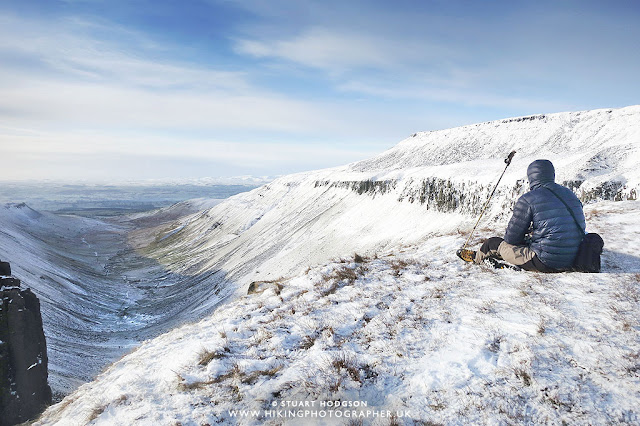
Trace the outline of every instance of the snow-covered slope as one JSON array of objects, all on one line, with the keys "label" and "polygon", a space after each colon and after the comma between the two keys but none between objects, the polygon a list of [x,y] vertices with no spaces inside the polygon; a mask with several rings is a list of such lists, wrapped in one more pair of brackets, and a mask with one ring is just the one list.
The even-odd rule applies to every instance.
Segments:
[{"label": "snow-covered slope", "polygon": [[[473,245],[482,237],[502,232],[516,196],[526,191],[526,167],[531,160],[546,157],[556,164],[558,181],[567,183],[588,203],[604,200],[633,200],[640,189],[638,175],[640,159],[640,106],[619,109],[559,114],[503,120],[441,131],[416,134],[380,156],[342,167],[282,177],[251,192],[239,194],[207,210],[179,218],[175,221],[126,232],[127,244],[136,251],[129,253],[143,265],[128,278],[134,282],[143,281],[146,289],[164,288],[163,275],[145,275],[147,262],[174,279],[169,286],[171,297],[134,297],[140,311],[161,313],[159,320],[170,318],[174,302],[195,318],[213,310],[224,300],[231,304],[227,316],[243,310],[249,320],[251,305],[237,300],[254,281],[278,281],[312,287],[319,283],[304,273],[310,267],[319,274],[332,260],[357,253],[372,258],[374,254],[395,253],[401,262],[403,247],[412,247],[406,255],[428,259],[441,280],[451,274],[453,282],[464,282],[472,276],[472,271],[454,263],[453,250],[461,244],[504,167],[503,158],[512,150],[519,152],[504,177]],[[155,349],[145,352],[140,350],[122,361],[123,381],[135,389],[121,399],[124,406],[141,391],[147,398],[165,401],[159,394],[167,379],[150,373],[161,367],[155,360],[166,363],[168,372],[179,363],[178,374],[190,374],[184,352],[174,351],[176,358]],[[637,247],[631,243],[609,254],[608,270],[618,275],[634,269],[639,259],[630,248]],[[48,419],[79,419],[68,410],[86,410],[85,389],[75,393],[50,412]],[[633,201],[623,201],[625,212],[615,215],[615,207],[609,207],[608,220],[626,227],[638,205]],[[145,346],[165,345],[175,348],[184,333],[177,331]],[[148,385],[136,388],[135,380],[126,376],[134,364],[149,378]],[[312,311],[342,315],[322,307],[331,298],[306,300]],[[565,276],[529,278],[525,280],[543,280],[551,288],[565,285]],[[192,329],[196,336],[224,318],[216,315]],[[187,394],[176,393],[178,399],[168,404],[194,403]],[[371,268],[382,276],[391,266],[373,262]],[[112,403],[107,400],[94,411],[110,415]],[[386,288],[370,302],[385,305]],[[462,311],[464,306],[450,305],[449,316]],[[369,279],[381,286],[388,282],[372,275]],[[238,356],[253,359],[252,353],[239,349]],[[506,287],[516,285],[522,275],[515,275],[514,282],[503,283]],[[389,390],[386,384],[375,382],[375,389]],[[578,288],[580,282],[570,278],[567,285]],[[396,290],[413,282],[398,280]],[[398,380],[385,372],[379,380]],[[620,281],[634,289],[633,278]],[[425,266],[415,273],[431,276]],[[486,282],[496,286],[504,275]],[[420,336],[424,337],[424,325],[416,324]],[[616,238],[617,233],[610,232],[604,241]],[[210,370],[213,386],[219,378]],[[518,304],[508,306],[509,311],[521,309]],[[233,317],[228,320],[239,324],[240,319]],[[305,356],[292,351],[288,356]],[[631,325],[630,336],[638,331]],[[292,323],[284,318],[282,327]],[[607,285],[618,282],[615,276]],[[190,382],[184,375],[186,388]]]},{"label": "snow-covered slope", "polygon": [[207,312],[196,309],[204,299],[209,307],[224,297],[224,286],[218,286],[224,279],[214,272],[195,276],[183,276],[171,273],[151,259],[138,255],[127,240],[134,229],[154,226],[217,203],[207,200],[192,200],[172,207],[111,222],[80,217],[37,212],[24,203],[0,206],[0,259],[11,262],[13,274],[21,280],[23,286],[32,288],[41,301],[44,329],[48,344],[50,383],[56,395],[69,393],[81,384],[93,378],[109,364],[145,339],[154,337],[184,322],[201,318]]},{"label": "snow-covered slope", "polygon": [[602,199],[635,199],[640,188],[640,106],[619,109],[557,114],[504,120],[440,131],[416,134],[377,157],[337,168],[286,176],[253,191],[236,196],[205,212],[188,218],[154,234],[155,243],[144,247],[144,253],[179,273],[195,274],[214,269],[223,271],[241,291],[253,281],[296,275],[310,265],[321,264],[334,257],[355,251],[367,253],[421,241],[435,233],[446,233],[458,229],[466,231],[483,204],[504,167],[503,159],[512,149],[517,151],[515,159],[502,180],[486,220],[505,220],[515,199],[526,190],[526,167],[533,160],[546,157],[556,164],[557,180],[570,186],[586,201]]},{"label": "snow-covered slope", "polygon": [[[465,238],[458,233],[433,236],[420,245],[407,246],[369,258],[345,258],[309,270],[293,278],[262,285],[263,291],[226,304],[205,320],[175,330],[145,344],[46,413],[36,425],[118,424],[159,425],[241,424],[245,425],[316,424],[603,424],[640,422],[640,240],[640,202],[634,201],[596,203],[586,208],[590,227],[604,236],[607,246],[602,274],[542,274],[478,267],[460,262],[453,253]],[[332,401],[342,401],[347,406],[336,409]]]},{"label": "snow-covered slope", "polygon": [[359,162],[351,166],[352,170],[367,172],[372,171],[386,172],[415,167],[450,165],[457,163],[475,162],[490,158],[501,158],[512,149],[518,152],[515,165],[524,164],[536,158],[547,157],[557,162],[560,180],[585,180],[604,175],[611,181],[625,176],[631,186],[638,185],[637,157],[640,128],[638,122],[640,105],[619,109],[608,109],[568,113],[561,113],[506,119],[439,131],[416,133],[393,148],[371,159]]}]

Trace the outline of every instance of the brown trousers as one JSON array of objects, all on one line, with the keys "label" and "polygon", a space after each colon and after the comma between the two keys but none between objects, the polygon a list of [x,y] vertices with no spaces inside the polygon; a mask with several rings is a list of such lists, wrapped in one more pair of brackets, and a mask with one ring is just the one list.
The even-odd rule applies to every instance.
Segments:
[{"label": "brown trousers", "polygon": [[509,244],[499,237],[492,237],[485,241],[481,247],[476,253],[474,263],[481,264],[487,257],[497,257],[509,263],[520,267],[528,271],[551,272],[557,272],[542,263],[538,258],[533,250],[528,246],[518,246]]}]

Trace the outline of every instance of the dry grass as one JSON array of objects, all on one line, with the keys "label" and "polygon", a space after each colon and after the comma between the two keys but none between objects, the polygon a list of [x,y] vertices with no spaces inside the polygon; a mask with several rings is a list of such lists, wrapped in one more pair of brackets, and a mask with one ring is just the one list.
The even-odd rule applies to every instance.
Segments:
[{"label": "dry grass", "polygon": [[88,416],[86,421],[89,423],[97,419],[110,405],[117,406],[127,401],[128,399],[127,395],[122,395],[110,403],[105,405],[100,405],[94,408]]},{"label": "dry grass", "polygon": [[409,264],[407,261],[403,260],[396,260],[391,263],[391,268],[393,271],[393,275],[396,276],[400,276],[403,270],[406,269]]},{"label": "dry grass", "polygon": [[[617,299],[623,301],[627,301],[631,302],[636,303],[640,302],[640,289],[636,283],[625,281],[618,290],[614,294]],[[640,274],[636,274],[635,278],[638,283],[639,281]]]},{"label": "dry grass", "polygon": [[354,262],[357,263],[363,263],[368,262],[368,260],[367,258],[362,256],[357,253],[355,253],[354,256]]},{"label": "dry grass", "polygon": [[343,285],[352,285],[359,277],[364,275],[368,270],[366,266],[362,265],[356,268],[352,268],[346,265],[334,269],[331,274],[324,274],[322,277],[321,282],[330,284],[325,288],[320,290],[319,292],[321,296],[327,296],[334,293]]},{"label": "dry grass", "polygon": [[334,272],[333,279],[339,282],[346,282],[352,284],[358,277],[358,276],[355,270],[350,268],[345,267],[338,269]]},{"label": "dry grass", "polygon": [[488,300],[483,303],[479,308],[478,311],[484,314],[492,314],[496,312],[495,304],[497,303],[493,300]]},{"label": "dry grass", "polygon": [[627,320],[624,320],[622,323],[622,327],[621,327],[624,332],[629,332],[633,330],[633,323]]},{"label": "dry grass", "polygon": [[95,420],[105,411],[108,406],[106,405],[100,405],[102,406],[95,407],[88,416],[86,421],[89,423]]},{"label": "dry grass", "polygon": [[310,335],[306,335],[302,340],[298,347],[303,350],[307,350],[311,348],[314,344],[317,338],[317,336]]},{"label": "dry grass", "polygon": [[249,341],[249,346],[258,346],[271,339],[275,335],[270,331],[263,327],[257,330],[251,338],[250,343]]},{"label": "dry grass", "polygon": [[430,294],[431,298],[440,299],[444,298],[446,294],[444,289],[439,287],[433,287],[435,288],[431,289]]},{"label": "dry grass", "polygon": [[[253,385],[262,377],[273,377],[284,368],[284,364],[277,364],[267,369],[254,371],[250,373],[246,373],[242,371],[237,363],[234,363],[231,369],[226,373],[208,380],[198,381],[190,383],[186,383],[183,377],[176,373],[180,382],[177,387],[182,391],[189,391],[202,389],[215,384],[219,384],[227,380],[237,380],[237,383],[248,385]],[[231,395],[237,400],[241,399],[240,391],[238,386],[233,382],[229,384],[231,391]]]},{"label": "dry grass", "polygon": [[537,334],[541,336],[542,335],[546,332],[546,323],[544,319],[541,319],[538,323],[537,330]]},{"label": "dry grass", "polygon": [[446,409],[447,406],[444,401],[438,400],[433,403],[429,404],[429,408],[435,411],[440,411]]},{"label": "dry grass", "polygon": [[78,398],[77,394],[73,394],[70,396],[65,397],[60,403],[52,405],[50,409],[51,410],[55,410],[56,414],[62,412],[70,405],[75,402]]},{"label": "dry grass", "polygon": [[226,357],[230,351],[229,347],[225,347],[222,351],[211,351],[204,348],[201,351],[198,356],[199,359],[198,364],[200,366],[205,366],[212,362],[213,360],[217,359],[221,359]]},{"label": "dry grass", "polygon": [[337,372],[344,370],[349,376],[352,380],[356,382],[360,382],[360,366],[355,357],[351,355],[345,353],[341,353],[332,360],[330,366]]},{"label": "dry grass", "polygon": [[185,380],[180,374],[176,373],[180,382],[177,387],[182,391],[187,391],[199,389],[202,389],[210,385],[220,383],[225,380],[235,377],[240,376],[241,372],[239,366],[235,363],[228,373],[226,373],[206,381],[198,381],[190,383],[185,383]]},{"label": "dry grass", "polygon": [[500,349],[500,346],[503,340],[503,336],[498,335],[498,336],[493,337],[490,341],[487,346],[487,350],[488,350],[493,353],[498,353]]},{"label": "dry grass", "polygon": [[532,382],[532,379],[530,375],[525,369],[516,367],[513,371],[516,377],[522,380],[524,386],[530,386]]},{"label": "dry grass", "polygon": [[393,414],[389,419],[389,426],[403,426],[403,422],[400,420],[396,414]]},{"label": "dry grass", "polygon": [[625,369],[629,375],[637,375],[640,371],[640,351],[638,352],[632,352],[622,357],[629,363],[625,368]]},{"label": "dry grass", "polygon": [[255,371],[249,374],[240,374],[240,379],[241,383],[251,385],[255,384],[261,377],[273,377],[285,367],[281,363],[268,369],[264,370]]}]

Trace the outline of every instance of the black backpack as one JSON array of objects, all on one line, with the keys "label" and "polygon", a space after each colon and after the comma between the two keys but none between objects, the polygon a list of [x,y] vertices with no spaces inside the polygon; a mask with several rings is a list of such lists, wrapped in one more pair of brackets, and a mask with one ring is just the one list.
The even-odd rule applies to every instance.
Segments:
[{"label": "black backpack", "polygon": [[550,188],[546,188],[562,202],[574,220],[577,227],[584,236],[579,246],[577,254],[573,264],[572,270],[576,272],[598,273],[601,269],[601,262],[600,257],[603,250],[604,242],[600,235],[596,233],[585,233],[585,230],[581,226],[570,208],[565,201],[552,190]]},{"label": "black backpack", "polygon": [[603,250],[604,242],[600,235],[596,233],[587,233],[583,238],[579,247],[578,252],[573,264],[573,270],[577,272],[600,272],[601,268],[600,256]]}]

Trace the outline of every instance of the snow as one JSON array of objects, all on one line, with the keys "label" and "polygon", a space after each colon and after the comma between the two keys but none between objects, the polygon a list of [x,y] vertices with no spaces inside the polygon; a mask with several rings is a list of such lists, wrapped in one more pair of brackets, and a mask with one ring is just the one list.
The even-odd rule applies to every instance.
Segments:
[{"label": "snow", "polygon": [[[94,378],[107,365],[116,360],[144,340],[158,335],[186,321],[193,321],[208,313],[207,309],[198,309],[199,300],[205,300],[211,306],[217,296],[219,301],[226,294],[216,286],[223,277],[217,278],[212,274],[196,277],[186,277],[169,273],[154,261],[139,254],[129,245],[134,230],[146,226],[153,227],[216,204],[220,200],[194,200],[156,211],[124,217],[111,222],[75,216],[65,216],[36,211],[23,203],[0,206],[0,257],[11,262],[13,275],[22,280],[22,286],[31,288],[40,300],[44,331],[47,339],[49,360],[49,380],[56,397],[69,393],[83,383]],[[182,284],[190,289],[184,290]]]},{"label": "snow", "polygon": [[[371,415],[363,419],[374,424],[388,424],[388,420],[372,413],[405,413],[414,421],[452,423],[638,423],[640,396],[640,343],[638,313],[640,291],[640,244],[636,239],[628,244],[616,243],[616,234],[637,235],[640,203],[636,201],[595,203],[587,208],[591,226],[603,234],[607,246],[603,274],[545,274],[500,270],[461,263],[454,253],[465,237],[457,233],[434,235],[421,244],[409,245],[393,252],[382,252],[357,264],[353,257],[338,259],[281,282],[281,292],[274,287],[229,302],[201,322],[181,327],[146,343],[58,405],[49,409],[36,425],[75,424],[91,417],[95,424],[236,424],[281,424],[282,419],[272,418],[273,406],[300,401],[315,405],[309,411],[319,411],[321,401],[347,401],[367,404],[354,411]],[[338,424],[334,414],[333,420],[307,417],[286,419],[293,424]],[[257,416],[234,417],[240,409],[257,412]],[[634,257],[633,267],[621,271],[626,257]]]},{"label": "snow", "polygon": [[[325,263],[331,258],[355,251],[368,253],[422,240],[434,232],[467,231],[505,166],[503,159],[511,149],[518,151],[497,190],[486,216],[487,221],[505,219],[517,197],[526,190],[526,168],[530,161],[542,157],[550,158],[556,165],[558,182],[576,181],[575,191],[587,202],[603,199],[635,199],[640,188],[639,171],[640,107],[628,107],[620,109],[554,114],[528,119],[517,118],[434,132],[419,133],[376,157],[341,167],[285,176],[255,190],[232,197],[203,213],[186,218],[150,238],[180,229],[168,238],[151,247],[147,254],[174,272],[196,274],[212,270],[222,270],[241,295],[251,282],[298,274],[309,266]],[[425,185],[436,186],[436,193],[424,194]],[[447,191],[439,198],[438,185]]]},{"label": "snow", "polygon": [[[428,422],[461,423],[588,423],[637,422],[639,397],[638,283],[640,271],[638,228],[640,107],[622,108],[509,119],[434,132],[419,133],[377,157],[341,167],[286,176],[201,211],[194,205],[133,216],[107,224],[133,249],[132,257],[119,257],[113,246],[107,272],[115,265],[125,284],[106,305],[105,331],[125,327],[125,349],[185,321],[203,319],[148,341],[47,411],[39,424],[145,424],[282,423],[265,409],[286,401],[359,401],[380,417],[365,419],[374,424],[389,424],[388,413]],[[526,190],[526,167],[532,159],[547,158],[556,164],[558,182],[568,181],[586,203],[587,230],[600,233],[605,240],[604,274],[540,274],[481,268],[461,263],[454,254],[466,238],[504,166],[503,158],[512,150],[517,151],[471,244],[476,247],[484,237],[502,234],[515,199]],[[123,318],[114,322],[115,299],[128,300]],[[293,424],[331,423],[337,419],[289,419]],[[261,280],[266,290],[246,297],[248,285]],[[236,409],[256,410],[259,415],[234,417]],[[65,276],[65,286],[72,288],[74,269]],[[88,239],[94,253],[107,248]],[[367,258],[367,262],[355,263],[354,252]],[[101,353],[94,341],[91,353]],[[79,284],[73,291],[90,291]]]}]

